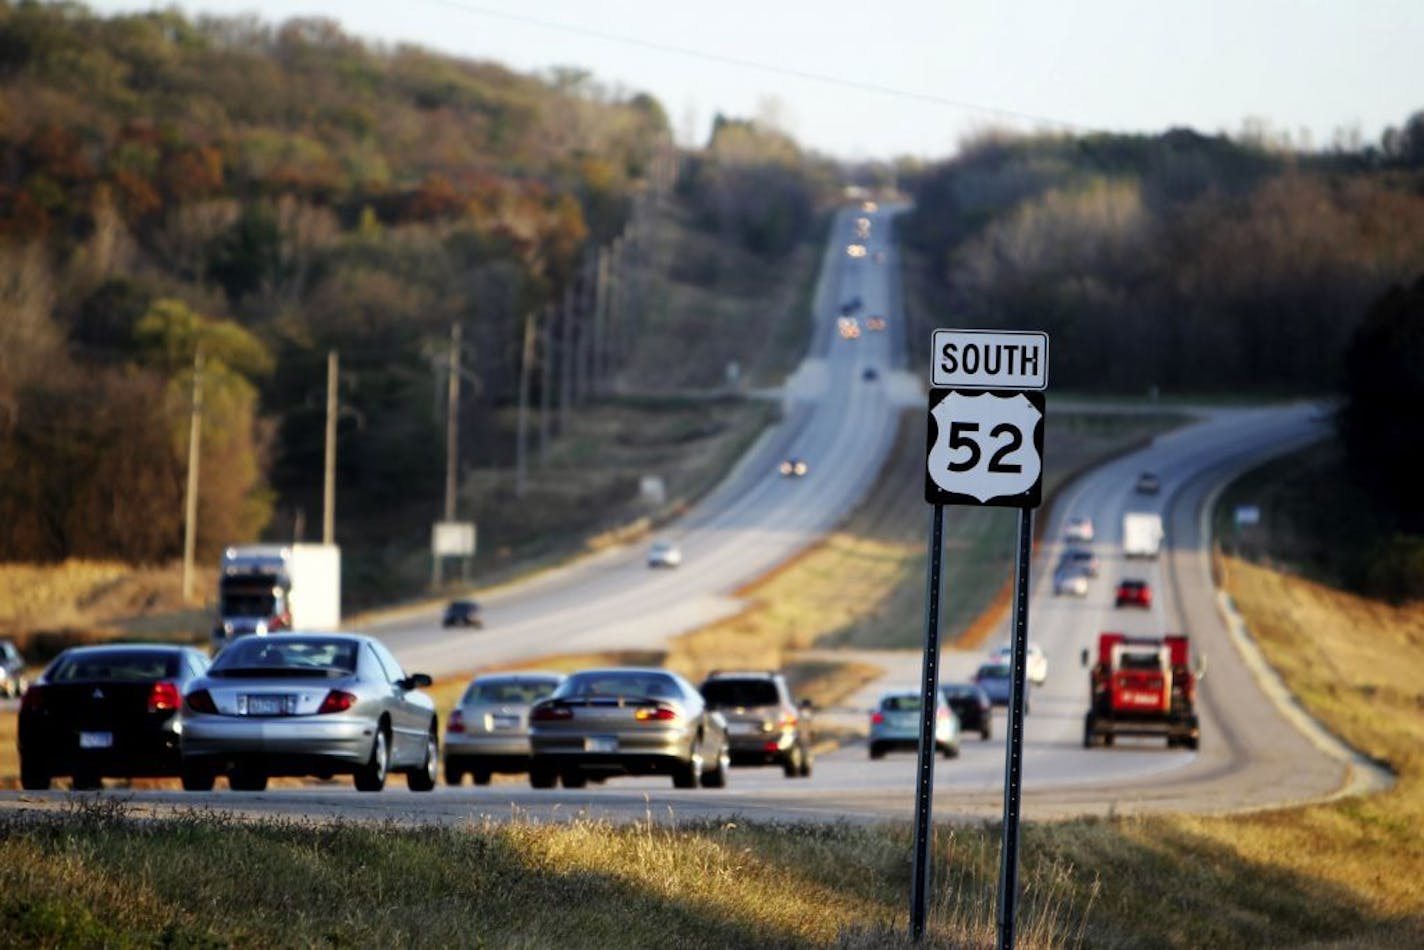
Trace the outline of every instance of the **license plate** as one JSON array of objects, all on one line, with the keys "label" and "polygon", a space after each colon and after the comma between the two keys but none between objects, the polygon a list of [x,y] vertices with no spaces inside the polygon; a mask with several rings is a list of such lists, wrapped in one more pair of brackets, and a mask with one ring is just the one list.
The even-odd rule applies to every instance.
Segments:
[{"label": "license plate", "polygon": [[589,752],[609,753],[618,751],[618,741],[616,737],[612,736],[595,736],[585,738],[585,750]]},{"label": "license plate", "polygon": [[79,732],[79,748],[84,749],[105,749],[113,746],[113,736],[111,732],[86,732]]},{"label": "license plate", "polygon": [[252,695],[247,697],[247,714],[253,716],[264,716],[281,715],[287,711],[289,697],[281,695]]},{"label": "license plate", "polygon": [[758,733],[760,730],[760,725],[756,723],[748,723],[734,722],[729,724],[729,732],[734,735],[749,735]]},{"label": "license plate", "polygon": [[516,715],[494,715],[492,718],[492,727],[495,729],[516,729],[519,725],[519,717]]}]

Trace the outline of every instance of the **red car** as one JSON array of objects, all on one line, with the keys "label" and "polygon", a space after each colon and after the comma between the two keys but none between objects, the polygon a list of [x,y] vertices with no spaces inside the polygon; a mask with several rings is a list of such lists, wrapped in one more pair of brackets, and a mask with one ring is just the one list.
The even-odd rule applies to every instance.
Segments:
[{"label": "red car", "polygon": [[1117,588],[1115,606],[1119,608],[1126,606],[1132,606],[1150,609],[1152,601],[1152,593],[1149,583],[1143,580],[1130,579],[1121,581]]}]

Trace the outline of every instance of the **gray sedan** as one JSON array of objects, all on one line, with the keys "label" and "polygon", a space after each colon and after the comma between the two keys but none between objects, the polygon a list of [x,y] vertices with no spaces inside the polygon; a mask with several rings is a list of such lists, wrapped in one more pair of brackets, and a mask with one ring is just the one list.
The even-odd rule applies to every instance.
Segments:
[{"label": "gray sedan", "polygon": [[445,778],[448,785],[460,786],[465,774],[471,774],[476,785],[488,785],[492,773],[528,773],[531,759],[529,732],[529,711],[533,704],[548,697],[564,679],[560,673],[518,672],[477,676],[470,683],[458,704],[447,719],[444,746]]},{"label": "gray sedan", "polygon": [[708,709],[696,688],[678,674],[655,668],[618,668],[582,671],[569,676],[551,697],[534,706],[530,714],[532,760],[529,779],[534,788],[551,788],[561,777],[565,787],[580,788],[591,778],[598,780],[613,775],[670,775],[676,788],[723,787],[726,783],[730,756],[725,720],[721,714]]},{"label": "gray sedan", "polygon": [[426,674],[407,675],[384,645],[369,636],[285,633],[241,638],[223,650],[203,677],[193,682],[184,697],[181,778],[185,790],[211,790],[218,774],[226,774],[232,790],[261,791],[272,775],[352,775],[358,791],[380,791],[390,772],[404,772],[411,791],[433,790],[439,762],[437,718],[433,699],[419,689],[432,681]]}]

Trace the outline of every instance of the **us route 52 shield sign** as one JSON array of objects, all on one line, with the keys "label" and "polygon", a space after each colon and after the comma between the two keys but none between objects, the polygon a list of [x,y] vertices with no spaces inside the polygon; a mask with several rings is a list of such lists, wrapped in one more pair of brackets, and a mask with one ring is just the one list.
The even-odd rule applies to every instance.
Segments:
[{"label": "us route 52 shield sign", "polygon": [[925,498],[931,504],[1034,508],[1041,504],[1044,417],[1046,403],[1042,392],[1013,392],[933,388],[929,393],[928,440]]}]

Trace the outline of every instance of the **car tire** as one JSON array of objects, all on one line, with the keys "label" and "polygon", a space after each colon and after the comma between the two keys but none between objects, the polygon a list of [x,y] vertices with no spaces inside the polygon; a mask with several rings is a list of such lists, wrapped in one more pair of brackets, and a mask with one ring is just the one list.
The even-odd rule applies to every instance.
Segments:
[{"label": "car tire", "polygon": [[672,778],[674,787],[681,789],[692,789],[698,786],[703,770],[703,759],[695,750],[686,762],[679,762],[675,767]]},{"label": "car tire", "polygon": [[558,772],[549,766],[532,766],[529,775],[531,787],[538,789],[549,789],[554,788],[558,780]]},{"label": "car tire", "polygon": [[88,769],[76,769],[71,778],[71,789],[78,791],[102,790],[103,786],[102,778],[98,773]]},{"label": "car tire", "polygon": [[959,748],[957,744],[946,744],[941,749],[942,755],[947,759],[953,759],[958,757],[959,753]]},{"label": "car tire", "polygon": [[478,786],[486,786],[490,783],[491,777],[491,771],[483,769],[473,769],[471,773],[473,783]]},{"label": "car tire", "polygon": [[869,757],[874,760],[882,759],[885,754],[885,751],[883,747],[877,744],[872,743],[869,747]]},{"label": "car tire", "polygon": [[570,770],[562,773],[560,777],[563,787],[571,789],[580,789],[586,787],[588,780],[586,776],[582,771],[576,770]]},{"label": "car tire", "polygon": [[1181,742],[1188,750],[1196,751],[1199,749],[1199,736],[1188,736]]},{"label": "car tire", "polygon": [[785,778],[795,778],[800,776],[804,765],[804,752],[799,745],[793,745],[782,762]]},{"label": "car tire", "polygon": [[1108,747],[1113,746],[1115,737],[1111,732],[1103,734],[1102,738],[1103,744]]},{"label": "car tire", "polygon": [[383,723],[377,730],[373,742],[371,754],[367,764],[357,769],[353,776],[353,784],[358,791],[367,792],[379,792],[385,787],[389,765],[389,741],[386,728]]},{"label": "car tire", "polygon": [[52,777],[48,769],[43,763],[33,762],[27,764],[22,756],[20,766],[20,780],[22,789],[29,791],[38,791],[47,790],[51,787]]},{"label": "car tire", "polygon": [[811,776],[814,757],[810,749],[803,748],[802,761],[801,769],[798,777],[807,778]]},{"label": "car tire", "polygon": [[986,719],[985,723],[980,730],[981,739],[988,742],[992,737],[992,728],[991,721]]},{"label": "car tire", "polygon": [[704,770],[700,777],[700,784],[706,788],[724,788],[727,784],[728,773],[730,766],[730,755],[728,747],[724,744],[718,755],[716,767],[710,771]]},{"label": "car tire", "polygon": [[181,767],[180,774],[181,787],[184,791],[197,792],[205,792],[213,790],[216,780],[216,771],[210,767],[186,764]]},{"label": "car tire", "polygon": [[458,787],[462,784],[464,776],[467,770],[462,765],[459,760],[447,757],[444,763],[444,777],[446,785],[453,787]]},{"label": "car tire", "polygon": [[269,778],[266,772],[252,767],[239,767],[231,771],[228,776],[228,782],[231,790],[235,791],[264,792],[268,786]]},{"label": "car tire", "polygon": [[406,773],[407,786],[410,791],[417,792],[429,792],[434,790],[437,784],[439,759],[438,748],[438,738],[432,723],[432,730],[428,733],[425,756],[420,766],[416,769]]}]

